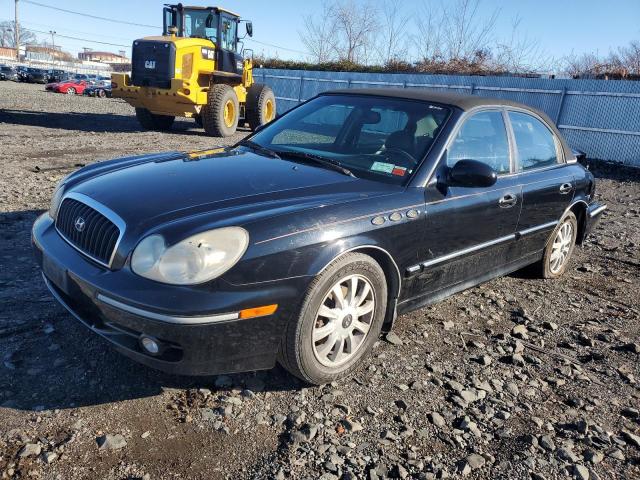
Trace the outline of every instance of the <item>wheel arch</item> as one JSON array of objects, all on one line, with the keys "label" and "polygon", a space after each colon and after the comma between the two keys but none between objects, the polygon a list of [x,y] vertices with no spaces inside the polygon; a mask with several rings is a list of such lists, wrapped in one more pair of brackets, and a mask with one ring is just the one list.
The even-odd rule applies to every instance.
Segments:
[{"label": "wheel arch", "polygon": [[388,288],[387,309],[383,326],[383,331],[387,332],[392,329],[396,316],[396,310],[397,300],[400,293],[402,277],[398,266],[392,255],[384,248],[376,245],[368,244],[364,244],[345,249],[336,255],[317,272],[318,275],[324,271],[327,267],[339,258],[348,253],[361,253],[371,257],[379,264],[384,273]]},{"label": "wheel arch", "polygon": [[586,200],[582,199],[578,199],[573,202],[564,212],[563,217],[570,211],[576,216],[578,226],[578,230],[576,238],[576,244],[581,245],[583,243],[587,226],[587,212],[588,204]]}]

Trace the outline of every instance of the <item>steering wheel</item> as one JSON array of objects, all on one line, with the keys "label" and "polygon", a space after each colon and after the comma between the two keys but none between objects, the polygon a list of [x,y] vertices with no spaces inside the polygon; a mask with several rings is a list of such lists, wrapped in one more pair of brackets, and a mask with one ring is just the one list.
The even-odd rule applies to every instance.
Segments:
[{"label": "steering wheel", "polygon": [[386,147],[380,151],[381,154],[386,155],[391,153],[398,154],[406,159],[408,159],[411,164],[410,166],[416,166],[418,162],[413,156],[404,150],[399,148],[393,147]]}]

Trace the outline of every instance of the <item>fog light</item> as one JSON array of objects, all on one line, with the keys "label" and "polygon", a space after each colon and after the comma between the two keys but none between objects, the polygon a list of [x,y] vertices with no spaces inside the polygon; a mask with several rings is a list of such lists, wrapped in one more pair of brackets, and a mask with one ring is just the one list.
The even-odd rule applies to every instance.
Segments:
[{"label": "fog light", "polygon": [[161,349],[160,344],[157,340],[151,337],[147,336],[141,336],[140,342],[144,350],[148,353],[152,355],[158,355]]}]

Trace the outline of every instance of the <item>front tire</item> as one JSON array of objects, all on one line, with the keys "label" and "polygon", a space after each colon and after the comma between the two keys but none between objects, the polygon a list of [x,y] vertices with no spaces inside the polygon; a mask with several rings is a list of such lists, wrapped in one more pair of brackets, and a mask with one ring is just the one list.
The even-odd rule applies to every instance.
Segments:
[{"label": "front tire", "polygon": [[577,237],[578,227],[576,216],[572,212],[568,212],[558,224],[549,239],[545,248],[543,257],[539,264],[540,277],[551,279],[560,277],[566,272],[573,252],[575,247],[575,242]]},{"label": "front tire", "polygon": [[311,282],[303,301],[299,316],[288,324],[279,354],[279,361],[290,373],[311,384],[325,384],[344,377],[356,369],[370,352],[373,345],[379,337],[386,311],[387,299],[387,285],[384,273],[379,264],[369,256],[359,253],[348,253],[336,260]]},{"label": "front tire", "polygon": [[66,91],[65,93],[69,95],[75,95],[76,93],[76,92],[75,88],[71,87],[69,87]]},{"label": "front tire", "polygon": [[161,115],[154,114],[147,109],[143,108],[135,108],[136,117],[144,130],[159,131],[165,131],[170,129],[174,122],[175,117],[171,116]]},{"label": "front tire", "polygon": [[276,113],[276,101],[275,96],[271,88],[262,84],[252,84],[247,91],[246,108],[246,119],[252,131],[255,130],[257,127],[268,123],[275,119]]},{"label": "front tire", "polygon": [[231,86],[224,84],[212,84],[208,93],[207,104],[201,110],[202,123],[205,131],[208,135],[220,137],[227,137],[232,135],[236,132],[239,116],[239,102],[236,94]]}]

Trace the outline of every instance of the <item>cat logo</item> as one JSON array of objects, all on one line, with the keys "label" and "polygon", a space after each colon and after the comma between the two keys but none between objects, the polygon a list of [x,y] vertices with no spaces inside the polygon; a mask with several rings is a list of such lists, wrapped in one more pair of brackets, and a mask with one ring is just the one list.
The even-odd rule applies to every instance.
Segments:
[{"label": "cat logo", "polygon": [[146,69],[155,69],[156,63],[154,60],[148,60],[146,61],[145,61],[144,65]]}]

